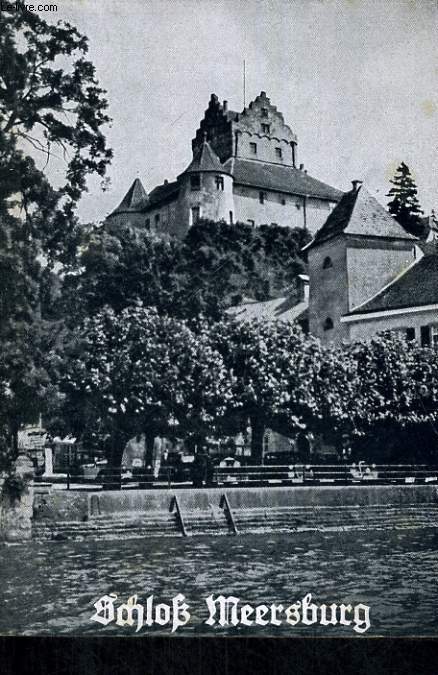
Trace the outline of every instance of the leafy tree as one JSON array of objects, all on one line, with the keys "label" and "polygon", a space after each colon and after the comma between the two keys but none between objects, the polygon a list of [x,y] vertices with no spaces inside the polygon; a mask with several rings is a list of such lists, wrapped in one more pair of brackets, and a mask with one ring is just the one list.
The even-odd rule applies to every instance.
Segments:
[{"label": "leafy tree", "polygon": [[305,270],[305,263],[299,256],[299,252],[306,239],[304,231],[277,227],[263,227],[256,230],[244,224],[231,225],[204,221],[189,230],[184,240],[167,242],[128,226],[112,229],[106,226],[93,229],[76,270],[65,277],[63,297],[68,316],[83,316],[108,305],[118,310],[140,302],[148,306],[155,306],[162,312],[183,318],[189,318],[201,314],[218,321],[223,315],[225,309],[241,300],[245,294],[262,300],[285,291],[286,286],[291,294],[295,293],[297,275]]},{"label": "leafy tree", "polygon": [[[48,376],[46,359],[57,333],[45,320],[54,317],[47,312],[54,278],[49,269],[53,261],[69,262],[75,257],[78,235],[78,226],[74,210],[81,193],[86,189],[86,177],[94,172],[103,177],[111,156],[101,129],[109,119],[105,113],[107,103],[96,81],[92,64],[84,58],[88,40],[69,24],[49,25],[35,13],[5,5],[0,13],[0,274],[2,281],[0,296],[0,460],[7,464],[17,451],[17,432],[21,425],[35,420],[38,414],[50,408],[57,395]],[[52,186],[30,153],[39,154],[46,164],[58,153],[62,154],[66,173],[60,186]]]},{"label": "leafy tree", "polygon": [[[85,57],[88,48],[87,39],[68,23],[49,24],[38,15],[21,7],[19,11],[5,6],[0,15],[0,60],[2,64],[0,76],[0,198],[3,208],[20,207],[28,226],[28,233],[44,244],[45,254],[69,259],[74,251],[77,223],[74,216],[74,208],[86,186],[86,177],[95,172],[103,178],[112,153],[107,147],[101,127],[110,121],[106,113],[107,103],[95,78],[94,66]],[[30,151],[41,154],[46,164],[59,153],[66,162],[65,180],[62,185],[54,189],[29,155]]]},{"label": "leafy tree", "polygon": [[[416,460],[429,449],[436,448],[438,439],[438,359],[435,350],[423,348],[388,332],[376,336],[371,340],[352,343],[333,350],[330,358],[335,365],[335,372],[331,373],[318,404],[324,422],[329,422],[329,427],[339,442],[343,434],[347,434],[362,451],[371,454],[374,461],[390,461],[403,459]],[[324,406],[321,402],[325,397],[328,403]],[[324,361],[329,362],[326,354]]]},{"label": "leafy tree", "polygon": [[249,322],[223,321],[212,327],[212,343],[222,356],[232,379],[233,396],[228,405],[228,415],[238,417],[243,426],[249,418],[251,427],[252,459],[260,464],[263,460],[263,435],[267,426],[285,433],[290,433],[314,422],[317,416],[315,378],[322,359],[322,348],[317,340],[304,334],[298,326],[283,322],[253,321]]},{"label": "leafy tree", "polygon": [[420,207],[417,197],[418,190],[407,165],[403,161],[398,168],[393,180],[390,181],[393,186],[387,195],[392,198],[388,205],[389,211],[406,231],[416,236],[425,238],[429,232],[425,232],[423,224],[420,217],[423,212]]},{"label": "leafy tree", "polygon": [[124,443],[129,435],[140,430],[152,433],[158,429],[168,429],[171,418],[176,422],[181,433],[185,435],[206,435],[211,432],[224,411],[226,402],[231,396],[228,375],[220,355],[210,344],[208,325],[199,322],[196,335],[186,322],[160,315],[155,309],[137,307],[125,309],[119,314],[108,308],[85,320],[78,330],[66,336],[68,344],[58,353],[54,352],[52,363],[64,398],[60,418],[68,422],[71,431],[96,444],[97,438],[108,434],[112,439],[112,463],[119,466]]}]

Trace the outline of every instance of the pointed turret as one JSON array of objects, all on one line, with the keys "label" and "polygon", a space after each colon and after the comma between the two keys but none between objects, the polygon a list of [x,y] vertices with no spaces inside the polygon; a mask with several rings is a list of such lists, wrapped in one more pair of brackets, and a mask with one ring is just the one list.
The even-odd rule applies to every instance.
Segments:
[{"label": "pointed turret", "polygon": [[107,226],[110,231],[117,231],[118,228],[127,225],[138,227],[145,227],[147,220],[144,213],[149,203],[148,196],[139,178],[136,178],[121,202],[117,207],[107,218]]},{"label": "pointed turret", "polygon": [[194,151],[194,155],[192,161],[182,174],[189,174],[205,172],[209,172],[222,173],[230,175],[230,171],[222,165],[219,158],[212,148],[204,133],[204,139],[202,144]]}]

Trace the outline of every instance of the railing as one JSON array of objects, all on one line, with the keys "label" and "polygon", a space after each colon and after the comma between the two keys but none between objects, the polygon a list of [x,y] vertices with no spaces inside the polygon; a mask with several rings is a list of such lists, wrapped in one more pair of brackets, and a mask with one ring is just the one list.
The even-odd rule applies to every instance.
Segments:
[{"label": "railing", "polygon": [[[202,487],[216,486],[223,487],[276,486],[331,485],[402,484],[415,484],[438,483],[438,465],[389,464],[385,465],[377,465],[361,462],[357,464],[309,465],[302,464],[284,465],[255,465],[216,467],[208,482],[204,479]],[[151,471],[137,470],[130,474],[107,468],[92,476],[84,476],[82,472],[70,470],[65,474],[60,474],[49,477],[36,477],[35,482],[51,483],[65,489],[153,489],[194,487],[189,467],[183,472],[172,467],[163,467],[156,477]]]}]

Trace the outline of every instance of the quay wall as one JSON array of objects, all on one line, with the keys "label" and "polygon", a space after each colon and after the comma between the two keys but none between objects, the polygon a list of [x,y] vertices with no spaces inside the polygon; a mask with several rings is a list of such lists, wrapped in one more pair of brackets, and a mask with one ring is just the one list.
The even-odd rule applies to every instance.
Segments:
[{"label": "quay wall", "polygon": [[204,511],[212,506],[218,506],[223,494],[227,495],[230,506],[233,510],[274,509],[301,507],[352,507],[386,505],[438,504],[438,490],[436,486],[424,485],[362,486],[331,486],[255,487],[244,488],[230,487],[207,488],[106,491],[102,492],[68,491],[40,491],[36,487],[34,501],[34,519],[67,520],[86,520],[92,516],[119,515],[137,513],[168,512],[174,495],[178,498],[179,505],[183,512]]}]

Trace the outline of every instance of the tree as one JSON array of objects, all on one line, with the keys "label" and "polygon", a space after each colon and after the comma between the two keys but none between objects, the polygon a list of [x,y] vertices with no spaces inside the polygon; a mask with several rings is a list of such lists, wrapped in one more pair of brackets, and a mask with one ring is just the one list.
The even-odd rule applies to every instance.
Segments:
[{"label": "tree", "polygon": [[179,431],[185,435],[205,436],[211,432],[224,411],[226,402],[231,395],[227,372],[220,354],[211,346],[207,324],[199,321],[196,335],[186,322],[160,315],[156,309],[128,308],[117,314],[108,307],[91,318],[87,318],[77,330],[66,336],[67,345],[60,351],[54,351],[52,360],[54,372],[64,399],[60,417],[69,423],[69,430],[89,441],[96,443],[98,436],[109,435],[112,439],[111,463],[116,466],[120,464],[124,444],[129,435],[141,431],[152,432],[169,428],[170,420],[176,421]]},{"label": "tree", "polygon": [[[101,128],[110,121],[106,114],[107,102],[95,78],[94,66],[84,58],[88,48],[87,39],[68,23],[48,24],[37,14],[11,4],[4,7],[0,15],[0,58],[2,65],[0,76],[0,194],[3,209],[20,208],[28,227],[28,235],[42,243],[46,254],[68,260],[74,252],[77,224],[74,214],[74,207],[86,187],[86,176],[95,173],[103,177],[112,154],[107,145]],[[41,154],[46,164],[59,153],[66,162],[65,181],[55,190],[26,151],[31,151],[35,154]]]},{"label": "tree", "polygon": [[[57,397],[47,369],[47,355],[53,347],[57,332],[54,324],[47,325],[45,310],[52,280],[50,268],[54,261],[71,262],[75,257],[79,231],[75,210],[76,203],[86,187],[86,177],[93,172],[103,177],[111,157],[101,127],[110,120],[105,113],[107,103],[95,79],[93,65],[84,58],[88,40],[69,24],[50,25],[34,13],[8,2],[0,13],[0,227],[0,275],[2,280],[0,294],[0,441],[3,464],[9,462],[17,451],[17,434],[20,426],[37,418],[38,414],[51,408]],[[42,156],[47,166],[57,152],[62,154],[66,173],[60,186],[51,185],[31,154]]]},{"label": "tree", "polygon": [[326,352],[324,363],[331,361],[333,367],[318,400],[318,408],[322,416],[322,421],[331,431],[333,438],[339,443],[345,433],[364,454],[376,461],[389,461],[406,459],[410,461],[424,460],[429,451],[433,453],[438,441],[438,360],[435,350],[423,348],[387,331],[367,341],[360,341],[332,349],[330,357]]},{"label": "tree", "polygon": [[233,397],[228,404],[228,416],[237,416],[244,427],[250,419],[252,444],[252,459],[258,463],[263,463],[263,437],[266,427],[270,426],[284,433],[290,433],[313,423],[317,416],[315,380],[322,358],[322,348],[317,340],[304,334],[299,326],[280,321],[275,322],[261,321],[242,322],[227,320],[212,326],[212,344],[220,353],[231,376]]},{"label": "tree", "polygon": [[424,230],[424,226],[420,217],[423,212],[420,207],[417,197],[417,187],[406,164],[403,161],[398,168],[393,180],[390,181],[393,186],[387,195],[392,198],[388,205],[389,211],[406,231],[416,236],[424,238],[428,235]]},{"label": "tree", "polygon": [[222,318],[227,307],[241,301],[243,294],[264,300],[288,289],[289,294],[296,292],[296,276],[305,271],[305,262],[298,256],[307,235],[301,231],[277,227],[262,227],[256,230],[245,224],[230,225],[220,222],[204,221],[190,229],[182,242],[175,240],[168,242],[153,237],[150,233],[128,226],[112,229],[107,226],[93,228],[76,269],[65,277],[63,297],[68,316],[81,318],[108,305],[117,310],[142,302],[146,306],[155,306],[162,312],[182,318],[190,318],[201,314],[214,320]]}]

